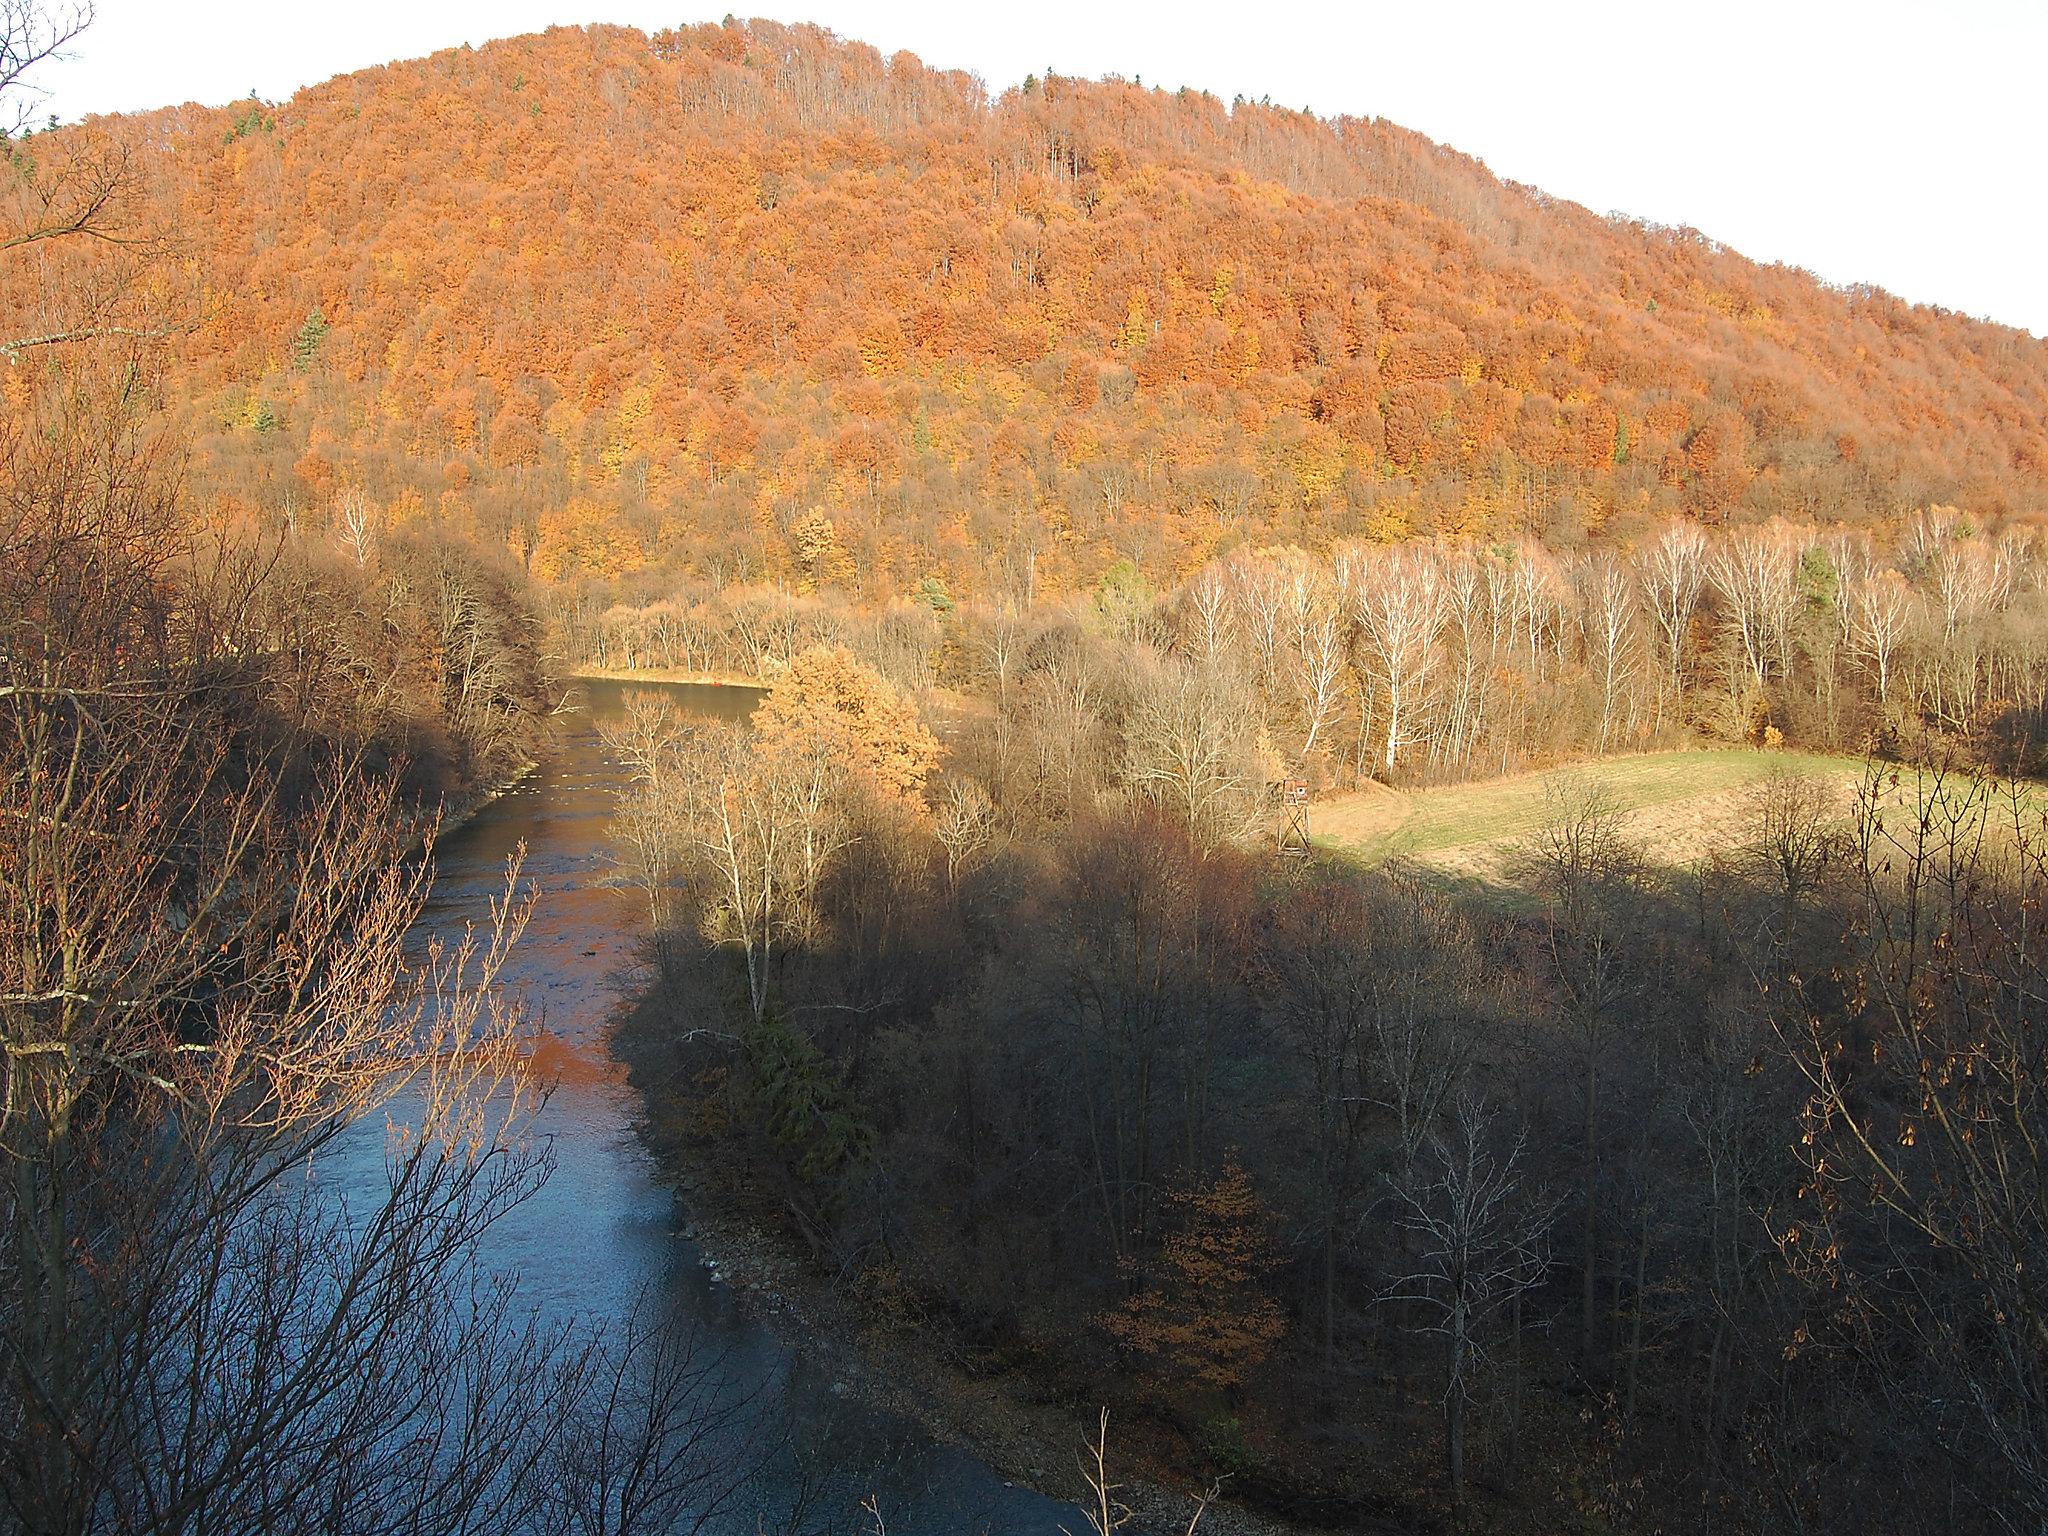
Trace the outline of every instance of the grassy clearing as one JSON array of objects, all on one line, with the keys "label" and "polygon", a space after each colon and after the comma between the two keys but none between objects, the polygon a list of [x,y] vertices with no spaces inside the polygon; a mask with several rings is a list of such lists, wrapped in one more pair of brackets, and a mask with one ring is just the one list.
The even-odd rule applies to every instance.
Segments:
[{"label": "grassy clearing", "polygon": [[1864,767],[1860,760],[1800,753],[1723,749],[1670,752],[1613,758],[1496,780],[1403,793],[1380,787],[1323,801],[1312,808],[1313,841],[1322,848],[1371,864],[1400,861],[1458,881],[1502,882],[1508,878],[1514,858],[1533,839],[1548,815],[1548,785],[1561,772],[1598,783],[1623,815],[1623,830],[1657,865],[1680,867],[1741,839],[1755,785],[1775,772],[1821,778],[1837,785],[1845,815]]}]

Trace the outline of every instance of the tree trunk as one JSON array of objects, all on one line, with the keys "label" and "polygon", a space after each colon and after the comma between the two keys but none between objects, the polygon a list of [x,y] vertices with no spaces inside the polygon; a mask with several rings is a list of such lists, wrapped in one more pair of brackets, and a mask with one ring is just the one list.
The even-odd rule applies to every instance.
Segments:
[{"label": "tree trunk", "polygon": [[1597,1069],[1589,1053],[1584,1090],[1583,1158],[1584,1176],[1582,1234],[1581,1352],[1583,1368],[1590,1374],[1596,1353],[1596,1245],[1597,1223],[1596,1147]]},{"label": "tree trunk", "polygon": [[1632,1427],[1637,1412],[1639,1371],[1643,1349],[1646,1269],[1650,1240],[1648,1211],[1646,1206],[1640,1214],[1634,1281],[1634,1304],[1629,1345],[1624,1415],[1624,1423]]}]

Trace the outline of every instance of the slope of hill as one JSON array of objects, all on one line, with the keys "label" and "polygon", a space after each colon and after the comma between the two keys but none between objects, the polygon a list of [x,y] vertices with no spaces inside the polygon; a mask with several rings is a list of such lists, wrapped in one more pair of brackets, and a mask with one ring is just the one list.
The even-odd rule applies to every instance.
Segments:
[{"label": "slope of hill", "polygon": [[119,145],[173,246],[142,285],[179,328],[163,390],[194,442],[192,485],[223,516],[322,518],[356,495],[386,524],[435,523],[513,550],[545,579],[767,575],[885,596],[935,574],[955,590],[1029,595],[1089,583],[1120,558],[1167,578],[1235,543],[1399,536],[1621,538],[1677,510],[1718,519],[1872,520],[1935,499],[1993,517],[2039,507],[2048,470],[2048,345],[2025,334],[1747,261],[1697,234],[1593,217],[1400,128],[1106,81],[1030,80],[992,100],[978,81],[804,28],[754,22],[661,33],[567,28],[336,78],[282,104],[172,109],[38,137],[21,164]]}]

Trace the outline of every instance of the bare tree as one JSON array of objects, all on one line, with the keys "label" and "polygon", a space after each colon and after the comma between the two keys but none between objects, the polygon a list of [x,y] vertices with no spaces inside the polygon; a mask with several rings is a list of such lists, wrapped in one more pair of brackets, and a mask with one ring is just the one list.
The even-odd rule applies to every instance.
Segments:
[{"label": "bare tree", "polygon": [[707,938],[738,947],[744,966],[750,1012],[757,1021],[768,1014],[777,961],[787,947],[811,934],[815,915],[813,903],[822,875],[853,837],[837,796],[841,774],[830,753],[822,749],[760,754],[742,730],[716,726],[696,729],[678,742],[683,759],[669,781],[684,803],[679,820],[707,874],[707,897],[702,913]]},{"label": "bare tree", "polygon": [[[1090,1496],[1090,1502],[1080,1507],[1087,1530],[1093,1536],[1112,1536],[1129,1525],[1137,1513],[1116,1496],[1120,1485],[1111,1480],[1107,1464],[1107,1438],[1109,1411],[1105,1407],[1100,1414],[1097,1436],[1091,1441],[1084,1441],[1080,1459],[1080,1469]],[[1205,1493],[1193,1496],[1193,1508],[1180,1536],[1195,1536],[1208,1509],[1221,1494],[1220,1484],[1212,1484]],[[885,1536],[877,1516],[877,1536]],[[1063,1536],[1072,1536],[1062,1525]]]},{"label": "bare tree", "polygon": [[[21,310],[10,318],[11,336],[0,332],[0,359],[14,365],[43,348],[74,352],[81,343],[117,342],[136,352],[169,334],[159,270],[154,284],[136,281],[160,241],[148,230],[125,143],[99,128],[76,129],[36,154],[32,174],[9,174],[0,185],[0,255],[33,256],[36,264]],[[14,145],[27,134],[41,91],[31,79],[39,67],[60,58],[92,21],[91,4],[50,5],[41,0],[0,0],[0,157],[17,173],[30,166]]]},{"label": "bare tree", "polygon": [[334,538],[344,554],[360,569],[366,569],[374,558],[377,541],[377,527],[375,513],[360,486],[351,485],[343,488],[336,496],[333,509]]},{"label": "bare tree", "polygon": [[1742,858],[1761,878],[1775,898],[1772,943],[1781,953],[1793,945],[1799,916],[1843,846],[1842,822],[1849,807],[1831,780],[1776,770],[1748,790],[1744,824],[1753,830]]},{"label": "bare tree", "polygon": [[1551,907],[1544,931],[1551,973],[1559,989],[1562,1016],[1580,1063],[1582,1087],[1581,1160],[1581,1354],[1589,1364],[1595,1352],[1597,1250],[1599,1231],[1599,1090],[1610,1042],[1635,983],[1628,960],[1629,936],[1626,925],[1641,870],[1638,852],[1624,835],[1620,810],[1602,786],[1579,776],[1561,775],[1546,784],[1546,818],[1534,845],[1534,876]]},{"label": "bare tree", "polygon": [[1606,751],[1612,738],[1617,709],[1631,682],[1638,654],[1630,583],[1625,569],[1611,556],[1601,556],[1581,564],[1576,571],[1581,630],[1585,636],[1588,662],[1601,695],[1601,714],[1596,750]]},{"label": "bare tree", "polygon": [[[404,938],[427,885],[427,866],[402,858],[403,819],[388,787],[341,768],[295,805],[274,773],[230,758],[216,689],[183,675],[176,653],[120,654],[100,640],[134,631],[125,600],[160,600],[160,586],[117,584],[124,557],[105,549],[70,581],[28,595],[18,556],[2,569],[15,615],[0,698],[0,1024],[0,1152],[9,1170],[0,1207],[9,1235],[0,1265],[0,1355],[10,1382],[0,1414],[0,1502],[33,1530],[185,1530],[209,1508],[263,1511],[268,1529],[309,1529],[371,1503],[423,1530],[517,1518],[544,1438],[513,1390],[553,1370],[554,1346],[510,1325],[504,1297],[469,1289],[476,1235],[545,1177],[546,1151],[520,1134],[530,1093],[517,1070],[517,1023],[490,985],[524,917],[509,890],[489,937],[408,962]],[[344,1210],[303,1170],[369,1157],[363,1207]],[[366,1117],[380,1110],[395,1126],[379,1159]],[[62,650],[37,644],[39,626],[62,621]]]},{"label": "bare tree", "polygon": [[1390,774],[1396,768],[1401,748],[1425,737],[1429,717],[1430,685],[1439,657],[1438,644],[1447,616],[1444,588],[1433,557],[1419,546],[1384,552],[1360,552],[1346,558],[1351,569],[1344,585],[1353,593],[1354,611],[1364,640],[1380,702],[1384,735],[1383,769]]},{"label": "bare tree", "polygon": [[1188,585],[1183,595],[1182,610],[1183,642],[1194,659],[1204,665],[1213,665],[1221,660],[1235,634],[1235,614],[1229,580],[1222,569],[1213,563],[1204,567]]},{"label": "bare tree", "polygon": [[1640,570],[1645,599],[1655,626],[1661,672],[1674,701],[1683,700],[1688,640],[1704,579],[1707,542],[1704,533],[1691,521],[1674,521],[1641,556]]},{"label": "bare tree", "polygon": [[1753,686],[1760,690],[1783,665],[1789,650],[1789,638],[1798,596],[1795,582],[1797,553],[1794,541],[1785,530],[1740,530],[1711,555],[1706,571],[1726,605],[1726,627],[1736,639]]},{"label": "bare tree", "polygon": [[1063,818],[1076,814],[1083,790],[1092,786],[1104,728],[1101,697],[1084,667],[1055,665],[1033,675],[1028,693],[1028,707],[1040,756],[1041,797],[1046,812]]},{"label": "bare tree", "polygon": [[1851,646],[1873,674],[1880,706],[1889,702],[1891,685],[1901,647],[1910,632],[1915,600],[1903,577],[1895,570],[1884,570],[1856,586],[1851,609]]},{"label": "bare tree", "polygon": [[995,843],[997,820],[993,805],[977,781],[955,775],[948,778],[934,822],[934,832],[945,853],[948,888],[956,887],[960,877],[982,863]]},{"label": "bare tree", "polygon": [[1211,845],[1244,836],[1255,820],[1259,786],[1250,754],[1250,720],[1242,701],[1219,673],[1167,658],[1158,661],[1139,685],[1125,726],[1124,782],[1176,815],[1199,842]]},{"label": "bare tree", "polygon": [[1548,1268],[1547,1240],[1556,1204],[1524,1186],[1525,1134],[1497,1149],[1494,1115],[1475,1100],[1461,1100],[1446,1131],[1432,1132],[1429,1143],[1437,1171],[1435,1178],[1402,1192],[1400,1224],[1420,1241],[1417,1266],[1396,1281],[1387,1298],[1415,1302],[1425,1309],[1425,1330],[1444,1340],[1445,1372],[1443,1393],[1448,1475],[1453,1499],[1462,1500],[1466,1477],[1466,1415],[1476,1371],[1485,1363],[1490,1326],[1521,1296],[1542,1282]]},{"label": "bare tree", "polygon": [[1269,551],[1240,551],[1232,556],[1229,567],[1230,588],[1237,629],[1249,638],[1253,654],[1255,682],[1269,699],[1274,692],[1285,641],[1287,602],[1286,572]]},{"label": "bare tree", "polygon": [[628,694],[624,718],[599,725],[601,740],[629,774],[629,785],[618,797],[613,816],[613,835],[622,852],[625,865],[647,900],[650,930],[659,944],[678,918],[672,895],[683,870],[686,830],[680,818],[684,803],[675,779],[691,766],[686,748],[692,728],[666,698],[645,691]]},{"label": "bare tree", "polygon": [[1884,1412],[1958,1468],[1959,1507],[1985,1519],[1988,1530],[2031,1531],[2048,1522],[2048,1354],[2048,1225],[2042,1218],[2048,1095],[2039,1069],[2038,1012],[2044,984],[2036,917],[2048,888],[2048,831],[2038,795],[2025,785],[1978,775],[1872,768],[1862,785],[1854,838],[1865,944],[1837,988],[1793,978],[1773,1014],[1807,1091],[1798,1150],[1806,1178],[1797,1204],[1772,1225],[1781,1253],[1815,1288],[1816,1303],[1800,1335],[1843,1351],[1878,1387]]},{"label": "bare tree", "polygon": [[1313,753],[1319,736],[1336,715],[1341,702],[1348,647],[1344,624],[1332,605],[1319,595],[1302,616],[1297,631],[1298,689],[1306,730],[1300,756],[1305,758]]},{"label": "bare tree", "polygon": [[995,674],[997,682],[997,702],[1000,709],[1008,709],[1010,683],[1022,657],[1027,636],[1024,625],[1013,611],[1006,608],[989,612],[978,631],[980,652],[985,662]]},{"label": "bare tree", "polygon": [[1455,639],[1455,670],[1448,684],[1441,744],[1443,760],[1468,766],[1484,732],[1492,722],[1491,700],[1496,676],[1496,663],[1505,615],[1500,603],[1504,595],[1499,579],[1500,562],[1459,552],[1445,558],[1448,628]]}]

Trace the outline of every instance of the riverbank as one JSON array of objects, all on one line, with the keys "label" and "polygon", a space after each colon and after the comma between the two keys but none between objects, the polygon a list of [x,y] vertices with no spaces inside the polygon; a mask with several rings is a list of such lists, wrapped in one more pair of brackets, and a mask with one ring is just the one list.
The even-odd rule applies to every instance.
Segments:
[{"label": "riverbank", "polygon": [[[833,1372],[834,1390],[914,1421],[936,1440],[963,1448],[1011,1481],[1047,1497],[1081,1506],[1090,1500],[1079,1457],[1096,1432],[1099,1404],[1051,1399],[1039,1383],[1017,1373],[975,1375],[948,1349],[946,1332],[906,1321],[885,1326],[821,1272],[745,1167],[732,1167],[731,1144],[696,1134],[661,1057],[663,1042],[647,1018],[654,1010],[633,1010],[615,1026],[609,1044],[642,1098],[640,1134],[688,1214],[689,1230],[716,1276],[773,1329]],[[1186,1530],[1201,1488],[1138,1475],[1132,1469],[1146,1460],[1152,1439],[1143,1426],[1110,1424],[1109,1460],[1117,1498],[1132,1510],[1134,1530],[1161,1534]],[[1224,1499],[1209,1506],[1200,1524],[1204,1536],[1300,1536],[1323,1527],[1296,1525]],[[1346,1529],[1394,1533],[1394,1525],[1352,1524]],[[1078,1507],[1071,1530],[1086,1529]]]},{"label": "riverbank", "polygon": [[404,831],[404,851],[407,856],[417,855],[425,849],[430,834],[437,843],[466,825],[484,810],[534,774],[540,766],[537,760],[523,758],[506,777],[493,787],[468,793],[457,799],[444,799],[432,809],[422,808],[416,816],[410,817]]},{"label": "riverbank", "polygon": [[690,684],[694,686],[765,690],[769,683],[760,677],[728,672],[701,672],[667,668],[641,668],[637,669],[580,667],[566,674],[569,679],[634,683]]}]

